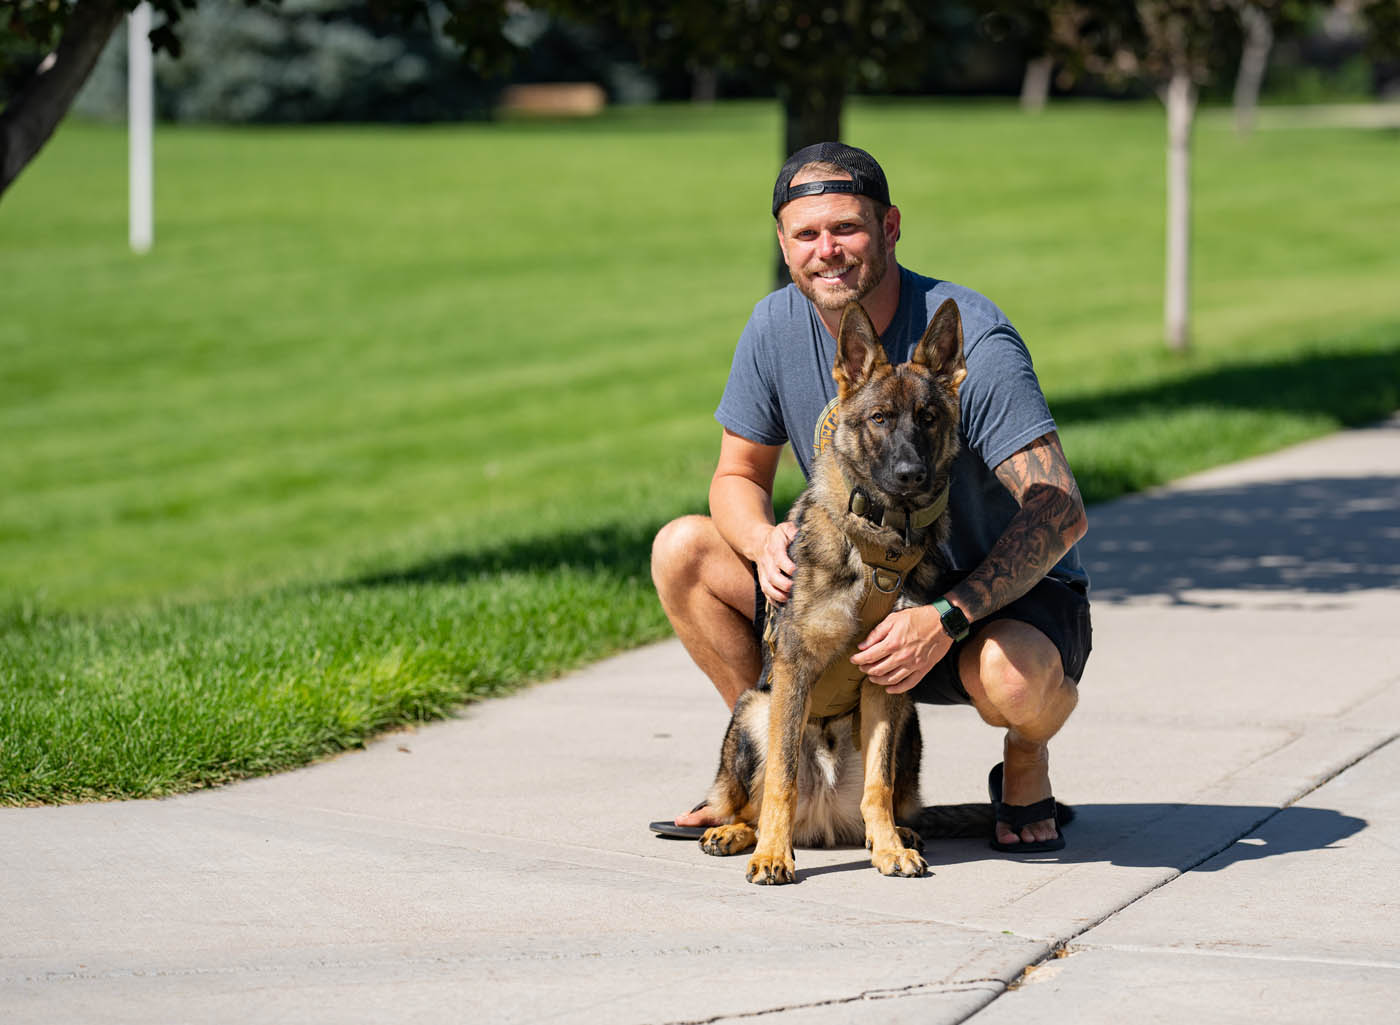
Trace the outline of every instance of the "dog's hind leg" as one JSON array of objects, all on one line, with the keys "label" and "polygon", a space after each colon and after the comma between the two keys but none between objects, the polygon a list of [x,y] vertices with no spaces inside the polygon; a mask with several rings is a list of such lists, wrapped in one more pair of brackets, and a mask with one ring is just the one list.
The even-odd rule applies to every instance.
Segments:
[{"label": "dog's hind leg", "polygon": [[720,818],[728,820],[706,830],[698,842],[706,854],[725,856],[740,854],[754,847],[756,840],[755,824],[759,813],[753,797],[762,792],[768,723],[768,692],[748,691],[737,702],[723,742],[718,772],[704,803]]},{"label": "dog's hind leg", "polygon": [[873,864],[882,875],[921,876],[927,871],[927,865],[918,850],[906,845],[906,838],[894,823],[896,739],[904,725],[903,717],[914,714],[907,698],[892,694],[866,680],[861,689],[861,745],[865,763],[865,785],[860,807],[866,828],[867,845],[871,850]]}]

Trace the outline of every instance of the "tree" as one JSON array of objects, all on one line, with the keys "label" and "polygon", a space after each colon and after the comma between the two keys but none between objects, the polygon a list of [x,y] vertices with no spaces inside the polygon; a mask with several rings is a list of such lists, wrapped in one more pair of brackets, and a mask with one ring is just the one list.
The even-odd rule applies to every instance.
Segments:
[{"label": "tree", "polygon": [[[881,89],[911,82],[929,61],[937,10],[959,5],[920,4],[914,0],[779,0],[763,3],[746,0],[615,0],[611,4],[578,0],[545,0],[546,7],[579,19],[610,18],[633,35],[644,63],[663,66],[743,71],[775,87],[785,117],[777,162],[808,144],[841,138],[844,103],[849,88]],[[786,266],[778,253],[773,267],[778,286],[789,280]]]},{"label": "tree", "polygon": [[[19,0],[10,15],[6,31],[11,37],[10,54],[18,50],[32,66],[0,115],[0,194],[40,150],[71,105],[117,25],[136,4],[120,0],[79,0],[73,3],[46,4],[36,0]],[[33,49],[28,52],[13,43],[32,43]]]},{"label": "tree", "polygon": [[1166,176],[1167,203],[1164,326],[1167,345],[1175,351],[1184,351],[1189,345],[1189,284],[1191,213],[1191,143],[1199,87],[1209,79],[1212,69],[1221,65],[1240,28],[1231,0],[1135,0],[1131,3],[1110,3],[1105,0],[1044,0],[1043,6],[1050,47],[1071,68],[1095,73],[1110,81],[1139,80],[1150,85],[1165,105],[1167,117]]},{"label": "tree", "polygon": [[[693,70],[741,68],[773,83],[786,113],[781,157],[811,142],[840,137],[845,93],[853,84],[877,89],[911,80],[928,59],[926,30],[933,6],[908,0],[782,0],[760,3],[749,0],[535,0],[534,7],[583,22],[603,23],[630,31],[651,63]],[[7,0],[12,10],[0,33],[0,75],[19,84],[0,114],[0,195],[37,154],[68,110],[114,29],[139,0]],[[508,0],[370,0],[370,7],[384,17],[408,21],[425,16],[430,3],[437,2],[449,12],[443,30],[460,45],[468,62],[482,72],[504,70],[521,51],[502,31],[511,10],[521,6]],[[180,14],[197,6],[199,0],[150,0],[160,22],[150,35],[155,48],[179,56]]]},{"label": "tree", "polygon": [[1237,132],[1246,136],[1252,129],[1259,96],[1274,38],[1273,22],[1263,8],[1251,0],[1237,0],[1238,15],[1244,31],[1244,42],[1233,95]]},{"label": "tree", "polygon": [[[141,0],[5,0],[0,23],[0,79],[8,88],[4,108],[0,112],[0,196],[37,155],[67,112],[116,27]],[[502,66],[514,50],[501,31],[507,16],[508,0],[369,0],[369,7],[387,24],[405,24],[426,17],[430,2],[439,2],[449,13],[444,29],[463,49],[465,56],[477,67],[490,69]],[[199,0],[148,0],[160,21],[150,34],[154,48],[179,56],[180,48],[178,30],[182,12],[196,8]],[[252,6],[265,0],[244,0]]]},{"label": "tree", "polygon": [[778,0],[763,4],[748,0],[615,0],[610,4],[579,0],[547,0],[545,5],[580,19],[610,17],[633,34],[645,62],[663,66],[727,70],[742,69],[774,85],[784,109],[782,156],[813,142],[839,138],[845,95],[851,87],[879,88],[908,81],[926,62],[931,6],[903,0]]},{"label": "tree", "polygon": [[[1218,70],[1230,66],[1243,51],[1247,21],[1265,18],[1270,28],[1301,25],[1323,0],[1135,0],[1129,3],[1106,0],[1035,0],[1034,7],[1052,53],[1070,68],[1097,73],[1110,81],[1134,79],[1148,83],[1163,101],[1167,114],[1167,248],[1164,326],[1168,347],[1181,352],[1189,346],[1189,277],[1191,224],[1191,141],[1199,88]],[[1368,51],[1377,57],[1400,53],[1400,5],[1393,0],[1345,0],[1367,29]]]}]

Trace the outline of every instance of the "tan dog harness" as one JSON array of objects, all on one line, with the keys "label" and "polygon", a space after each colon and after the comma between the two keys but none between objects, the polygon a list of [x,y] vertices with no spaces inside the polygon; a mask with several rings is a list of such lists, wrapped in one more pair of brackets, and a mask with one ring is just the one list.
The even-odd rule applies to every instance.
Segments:
[{"label": "tan dog harness", "polygon": [[[809,719],[823,719],[846,714],[858,706],[861,686],[867,676],[849,660],[868,633],[891,612],[901,592],[907,575],[923,559],[927,549],[921,546],[899,549],[853,539],[866,570],[864,591],[857,610],[859,625],[856,639],[826,670],[812,686]],[[931,506],[913,513],[908,519],[895,511],[884,512],[876,525],[901,526],[907,535],[909,524],[922,528],[934,522],[947,507],[948,493],[946,488]],[[858,489],[852,492],[848,510],[855,514],[867,516],[868,500]],[[773,649],[775,615],[770,601],[765,627],[765,642]]]}]

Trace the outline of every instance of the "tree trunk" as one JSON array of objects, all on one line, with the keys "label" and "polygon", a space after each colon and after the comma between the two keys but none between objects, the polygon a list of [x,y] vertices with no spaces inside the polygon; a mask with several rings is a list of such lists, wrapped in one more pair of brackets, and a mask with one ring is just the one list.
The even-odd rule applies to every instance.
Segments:
[{"label": "tree trunk", "polygon": [[1020,105],[1023,110],[1034,113],[1042,110],[1047,103],[1053,67],[1053,58],[1047,54],[1030,59],[1026,65],[1020,97]]},{"label": "tree trunk", "polygon": [[1167,344],[1172,351],[1182,352],[1189,346],[1191,187],[1191,139],[1196,101],[1196,88],[1187,72],[1179,70],[1174,72],[1166,88],[1167,130],[1167,201],[1165,326]]},{"label": "tree trunk", "polygon": [[47,142],[91,72],[109,38],[127,12],[120,0],[79,0],[70,15],[56,50],[29,79],[0,114],[0,196]]},{"label": "tree trunk", "polygon": [[1260,93],[1273,40],[1272,26],[1267,15],[1251,3],[1245,2],[1240,10],[1240,20],[1245,32],[1245,39],[1233,95],[1236,129],[1239,135],[1247,135],[1252,131]]},{"label": "tree trunk", "polygon": [[[791,154],[804,147],[815,143],[841,140],[841,123],[845,89],[842,78],[833,77],[788,83],[783,93],[784,127],[784,146],[780,161],[780,165]],[[779,249],[775,254],[774,288],[780,288],[792,281]]]},{"label": "tree trunk", "polygon": [[692,102],[698,104],[713,104],[718,98],[718,73],[716,68],[712,66],[695,67],[692,72]]}]

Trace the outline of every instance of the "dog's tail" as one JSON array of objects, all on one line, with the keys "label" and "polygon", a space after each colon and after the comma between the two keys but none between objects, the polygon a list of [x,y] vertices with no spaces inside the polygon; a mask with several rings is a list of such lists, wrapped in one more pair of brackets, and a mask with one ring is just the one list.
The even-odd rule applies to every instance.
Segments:
[{"label": "dog's tail", "polygon": [[[957,838],[983,838],[991,836],[994,828],[993,810],[989,802],[952,805],[937,805],[924,807],[900,824],[913,829],[926,840]],[[1056,803],[1056,824],[1062,827],[1074,819],[1075,813],[1073,807]]]}]

